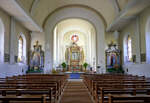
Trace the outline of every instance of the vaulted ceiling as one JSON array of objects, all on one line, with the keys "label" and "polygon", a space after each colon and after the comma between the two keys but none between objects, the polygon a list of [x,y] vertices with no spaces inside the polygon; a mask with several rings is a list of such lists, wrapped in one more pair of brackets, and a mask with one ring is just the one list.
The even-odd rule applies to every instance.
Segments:
[{"label": "vaulted ceiling", "polygon": [[49,16],[58,10],[62,9],[67,7],[78,6],[82,7],[87,8],[90,10],[92,10],[100,15],[106,25],[107,28],[106,31],[111,31],[120,30],[134,18],[143,10],[150,5],[150,0],[0,0],[0,7],[7,12],[12,16],[13,16],[17,19],[28,29],[32,31],[43,31],[44,24]]},{"label": "vaulted ceiling", "polygon": [[120,10],[124,10],[122,9],[125,8],[128,2],[132,0],[117,0],[117,2],[119,6]]},{"label": "vaulted ceiling", "polygon": [[[56,9],[64,7],[70,5],[81,5],[86,6],[93,9],[102,15],[105,20],[105,21],[107,24],[108,25],[112,22],[116,15],[114,4],[110,1],[114,1],[112,0],[18,0],[26,11],[30,12],[35,20],[36,21],[37,21],[40,26],[42,26],[48,15],[56,10]],[[126,5],[126,4],[128,0],[118,0],[118,2],[122,9],[122,6]],[[121,1],[127,1],[125,2],[119,2]]]}]

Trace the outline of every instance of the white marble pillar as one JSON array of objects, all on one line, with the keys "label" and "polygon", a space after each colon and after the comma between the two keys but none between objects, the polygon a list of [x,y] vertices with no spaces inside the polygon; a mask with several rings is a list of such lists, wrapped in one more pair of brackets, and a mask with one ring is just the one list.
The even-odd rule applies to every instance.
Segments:
[{"label": "white marble pillar", "polygon": [[116,29],[116,31],[114,31],[113,35],[115,40],[118,45],[119,43],[119,33]]}]

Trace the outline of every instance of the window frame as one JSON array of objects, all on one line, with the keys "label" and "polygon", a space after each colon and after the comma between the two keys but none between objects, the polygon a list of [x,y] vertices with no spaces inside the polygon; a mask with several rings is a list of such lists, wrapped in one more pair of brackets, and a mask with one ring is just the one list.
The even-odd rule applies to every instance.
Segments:
[{"label": "window frame", "polygon": [[129,34],[127,37],[127,45],[126,43],[127,47],[127,62],[132,62],[133,61],[132,52],[132,39]]},{"label": "window frame", "polygon": [[23,62],[23,51],[24,53],[23,49],[24,43],[23,44],[24,41],[22,36],[20,34],[18,41],[18,62]]}]

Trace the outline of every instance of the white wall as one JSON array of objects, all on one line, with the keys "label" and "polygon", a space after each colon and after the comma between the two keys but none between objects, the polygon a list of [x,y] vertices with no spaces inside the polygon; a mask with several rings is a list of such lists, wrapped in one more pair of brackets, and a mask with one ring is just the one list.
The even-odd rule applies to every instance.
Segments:
[{"label": "white wall", "polygon": [[146,62],[150,64],[150,15],[147,20],[146,28],[145,31],[146,31],[145,34],[146,35],[145,37],[146,43],[145,41],[146,45]]},{"label": "white wall", "polygon": [[[8,76],[17,75],[25,73],[26,69],[27,71],[27,65],[25,64],[21,64],[20,62],[20,64],[15,62],[14,57],[17,56],[18,54],[18,38],[21,33],[24,34],[24,38],[26,38],[26,51],[25,49],[26,55],[28,55],[28,51],[30,46],[30,37],[29,30],[28,30],[23,26],[22,25],[22,24],[15,19],[12,20],[11,16],[7,14],[7,13],[0,9],[0,17],[1,21],[0,22],[2,21],[2,25],[0,25],[0,33],[2,32],[4,33],[2,37],[4,37],[4,43],[2,44],[1,35],[0,38],[0,42],[2,45],[2,49],[0,45],[0,51],[2,51],[4,56],[4,53],[10,55],[10,57],[13,57],[12,60],[11,65],[9,61],[0,63],[0,77],[4,77]],[[14,34],[16,35],[13,35]],[[4,61],[4,58],[3,59]]]},{"label": "white wall", "polygon": [[4,26],[2,21],[0,17],[0,63],[3,63],[4,61]]},{"label": "white wall", "polygon": [[40,45],[42,45],[42,50],[45,50],[45,36],[44,32],[40,33],[41,32],[32,32],[31,35],[31,50],[33,50],[33,46],[34,46],[37,40],[38,40]]},{"label": "white wall", "polygon": [[13,65],[9,64],[0,64],[0,78],[4,78],[8,76],[10,77],[11,76],[16,75],[20,75],[25,74],[25,73],[27,69],[27,65],[21,64],[11,64]]},{"label": "white wall", "polygon": [[[135,75],[143,76],[150,77],[150,64],[127,64],[129,65],[125,65],[123,66],[125,73]],[[127,71],[128,68],[128,73]]]}]

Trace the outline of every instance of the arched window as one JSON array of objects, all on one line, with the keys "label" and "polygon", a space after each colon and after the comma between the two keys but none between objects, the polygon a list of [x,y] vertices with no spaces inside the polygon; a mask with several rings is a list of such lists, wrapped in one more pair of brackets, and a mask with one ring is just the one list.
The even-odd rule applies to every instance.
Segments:
[{"label": "arched window", "polygon": [[127,59],[128,61],[132,61],[132,41],[130,36],[128,36],[127,39]]},{"label": "arched window", "polygon": [[3,63],[4,61],[4,25],[0,17],[0,63]]},{"label": "arched window", "polygon": [[18,42],[18,62],[24,61],[23,60],[23,39],[20,35]]}]

